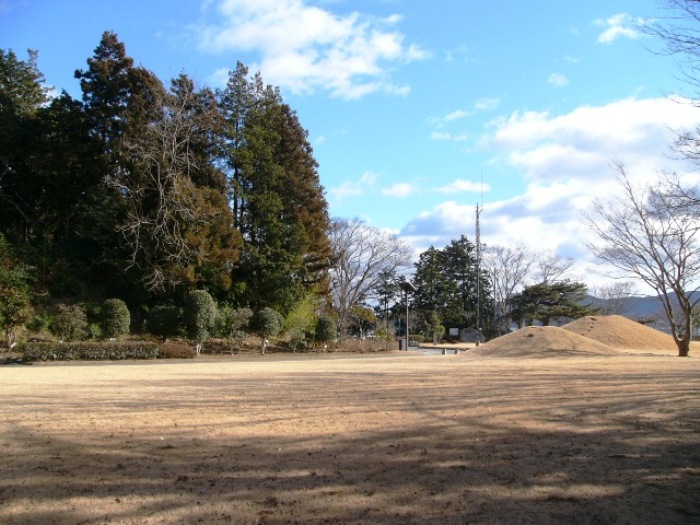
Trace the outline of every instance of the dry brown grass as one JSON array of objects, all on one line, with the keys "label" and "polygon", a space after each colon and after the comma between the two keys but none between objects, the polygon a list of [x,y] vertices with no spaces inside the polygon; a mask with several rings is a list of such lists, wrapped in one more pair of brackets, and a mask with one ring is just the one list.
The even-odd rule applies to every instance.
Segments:
[{"label": "dry brown grass", "polygon": [[[412,353],[207,356],[185,361],[11,365],[0,368],[0,451],[0,522],[4,524],[176,524],[214,523],[259,524],[386,523],[391,524],[592,523],[681,524],[700,523],[700,401],[697,396],[700,360],[648,352],[576,352],[565,346],[558,350],[533,347],[522,355],[468,352],[464,355],[428,356]],[[580,341],[578,333],[540,330],[552,341]]]}]

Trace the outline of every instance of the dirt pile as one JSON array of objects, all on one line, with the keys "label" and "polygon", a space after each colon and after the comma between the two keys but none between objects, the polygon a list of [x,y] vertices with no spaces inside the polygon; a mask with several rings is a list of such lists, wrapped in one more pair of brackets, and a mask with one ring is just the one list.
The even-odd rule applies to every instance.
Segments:
[{"label": "dirt pile", "polygon": [[586,316],[561,327],[566,330],[599,342],[617,350],[654,352],[668,354],[675,354],[677,349],[671,336],[660,331],[646,326],[619,315],[609,316]]},{"label": "dirt pile", "polygon": [[614,349],[603,343],[569,330],[557,327],[527,327],[492,340],[467,353],[469,355],[477,355],[487,357],[507,357],[511,358],[530,357],[554,357],[613,354],[617,353]]}]

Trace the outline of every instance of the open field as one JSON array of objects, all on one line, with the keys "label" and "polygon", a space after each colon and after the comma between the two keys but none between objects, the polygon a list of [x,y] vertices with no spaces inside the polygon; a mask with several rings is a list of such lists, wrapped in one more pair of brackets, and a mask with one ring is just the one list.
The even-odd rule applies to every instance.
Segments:
[{"label": "open field", "polygon": [[397,352],[391,354],[209,358],[188,361],[13,365],[0,367],[0,449],[0,524],[313,523],[633,523],[700,523],[700,359],[657,354],[627,354],[527,359],[494,359],[470,354],[434,356]]}]

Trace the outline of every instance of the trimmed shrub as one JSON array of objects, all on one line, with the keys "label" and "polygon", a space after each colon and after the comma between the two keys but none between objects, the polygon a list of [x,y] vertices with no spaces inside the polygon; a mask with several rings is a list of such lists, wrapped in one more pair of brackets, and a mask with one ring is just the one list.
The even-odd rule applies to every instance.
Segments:
[{"label": "trimmed shrub", "polygon": [[256,313],[254,317],[254,327],[258,333],[262,336],[263,342],[262,353],[265,353],[265,350],[267,338],[277,335],[281,330],[284,324],[284,318],[280,313],[269,307],[265,307]]},{"label": "trimmed shrub", "polygon": [[289,344],[294,352],[306,347],[306,340],[305,333],[301,329],[297,328],[292,328],[289,332],[289,338],[290,336]]},{"label": "trimmed shrub", "polygon": [[241,329],[248,325],[254,313],[248,308],[234,308],[227,305],[219,309],[219,314],[217,318],[217,336],[225,337],[229,345],[229,351],[232,353],[240,347],[247,334]]},{"label": "trimmed shrub", "polygon": [[102,308],[102,326],[104,334],[108,337],[115,338],[128,334],[131,320],[130,312],[126,304],[123,300],[115,298],[111,298],[104,301]]},{"label": "trimmed shrub", "polygon": [[87,335],[88,322],[86,313],[84,309],[78,305],[71,305],[59,304],[57,307],[58,312],[50,326],[50,331],[63,341],[72,341],[84,339]]},{"label": "trimmed shrub", "polygon": [[209,293],[203,290],[193,290],[188,293],[185,300],[184,319],[189,338],[190,337],[196,341],[196,348],[197,354],[200,354],[203,343],[209,336],[215,325],[217,317],[217,308],[214,300]]},{"label": "trimmed shrub", "polygon": [[334,340],[337,336],[337,325],[334,318],[327,316],[322,316],[317,319],[315,330],[315,338],[317,342],[324,343]]},{"label": "trimmed shrub", "polygon": [[180,335],[180,325],[182,313],[178,307],[174,306],[166,306],[160,305],[155,307],[148,313],[147,324],[148,332],[159,337],[164,341],[169,337]]},{"label": "trimmed shrub", "polygon": [[134,341],[132,342],[87,342],[65,343],[22,343],[18,349],[22,354],[24,361],[52,361],[75,360],[113,360],[136,359],[155,359],[158,355],[158,348],[155,343]]}]

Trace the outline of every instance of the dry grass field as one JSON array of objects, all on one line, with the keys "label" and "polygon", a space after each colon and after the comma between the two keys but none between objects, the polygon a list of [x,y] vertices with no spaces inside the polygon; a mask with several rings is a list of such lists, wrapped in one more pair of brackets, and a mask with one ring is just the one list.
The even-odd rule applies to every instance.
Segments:
[{"label": "dry grass field", "polygon": [[[700,358],[677,358],[672,347],[633,348],[592,340],[600,319],[578,329],[524,330],[458,355],[423,355],[411,352],[364,355],[287,355],[208,357],[184,361],[11,365],[0,367],[0,524],[126,524],[197,523],[274,524],[292,523],[487,524],[495,523],[678,524],[700,523]],[[635,326],[623,329],[638,338]]]}]

